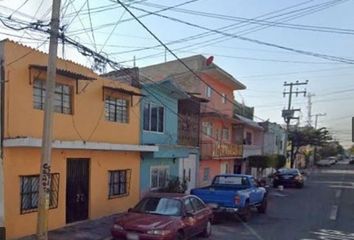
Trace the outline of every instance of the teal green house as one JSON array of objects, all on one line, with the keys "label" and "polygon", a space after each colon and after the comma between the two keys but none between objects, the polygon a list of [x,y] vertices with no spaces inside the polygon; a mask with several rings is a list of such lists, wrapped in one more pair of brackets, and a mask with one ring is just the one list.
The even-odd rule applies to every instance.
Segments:
[{"label": "teal green house", "polygon": [[170,80],[163,81],[146,84],[143,84],[141,89],[144,96],[141,101],[141,110],[140,114],[141,118],[141,144],[158,146],[159,151],[141,153],[140,177],[141,197],[149,191],[153,191],[166,186],[169,180],[178,177],[180,180],[185,179],[189,190],[197,185],[197,171],[199,164],[199,147],[183,145],[179,144],[179,131],[181,122],[179,118],[182,116],[179,112],[179,105],[187,103],[190,96],[179,88]]}]

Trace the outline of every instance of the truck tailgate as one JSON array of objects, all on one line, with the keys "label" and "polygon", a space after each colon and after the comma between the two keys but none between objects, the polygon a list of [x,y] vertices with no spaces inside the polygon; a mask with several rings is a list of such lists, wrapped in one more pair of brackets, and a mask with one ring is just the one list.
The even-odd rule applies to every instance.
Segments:
[{"label": "truck tailgate", "polygon": [[237,190],[233,191],[227,190],[222,190],[211,187],[207,187],[209,188],[203,188],[193,189],[190,193],[197,196],[200,198],[207,204],[209,203],[216,204],[221,207],[235,207],[235,201],[234,199],[237,193]]}]

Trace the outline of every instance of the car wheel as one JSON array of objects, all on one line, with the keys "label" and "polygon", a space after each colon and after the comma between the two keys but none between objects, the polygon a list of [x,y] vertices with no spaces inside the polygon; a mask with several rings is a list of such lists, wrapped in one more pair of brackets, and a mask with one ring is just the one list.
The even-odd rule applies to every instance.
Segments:
[{"label": "car wheel", "polygon": [[205,238],[209,238],[207,237],[211,236],[212,232],[212,229],[211,220],[208,220],[208,221],[202,233],[201,232],[201,237]]},{"label": "car wheel", "polygon": [[260,206],[257,207],[258,212],[261,213],[266,213],[267,207],[267,199],[265,196]]},{"label": "car wheel", "polygon": [[245,206],[243,210],[243,212],[240,216],[241,220],[244,222],[248,222],[250,220],[251,216],[251,208],[248,202],[247,203],[246,201]]},{"label": "car wheel", "polygon": [[177,234],[176,238],[174,239],[177,240],[184,240],[184,238],[185,240],[184,235],[182,231],[178,231]]},{"label": "car wheel", "polygon": [[304,183],[299,183],[298,185],[297,183],[297,188],[299,188],[299,189],[304,187]]}]

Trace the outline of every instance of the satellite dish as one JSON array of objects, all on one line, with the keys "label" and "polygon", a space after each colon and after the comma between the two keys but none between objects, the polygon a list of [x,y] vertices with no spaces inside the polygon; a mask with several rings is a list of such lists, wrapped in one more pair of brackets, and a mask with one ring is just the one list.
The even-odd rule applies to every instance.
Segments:
[{"label": "satellite dish", "polygon": [[213,55],[212,57],[211,55],[208,59],[207,57],[206,64],[208,67],[211,63],[212,65],[212,63],[214,59]]}]

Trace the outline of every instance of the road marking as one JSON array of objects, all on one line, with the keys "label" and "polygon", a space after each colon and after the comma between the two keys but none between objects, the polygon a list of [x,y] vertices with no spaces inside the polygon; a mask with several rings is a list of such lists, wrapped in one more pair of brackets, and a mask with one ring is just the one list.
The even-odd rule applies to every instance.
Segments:
[{"label": "road marking", "polygon": [[337,217],[338,207],[337,205],[333,205],[331,209],[330,215],[329,219],[332,220],[336,220]]},{"label": "road marking", "polygon": [[336,192],[335,196],[336,198],[340,198],[342,191],[341,189],[338,189]]}]

